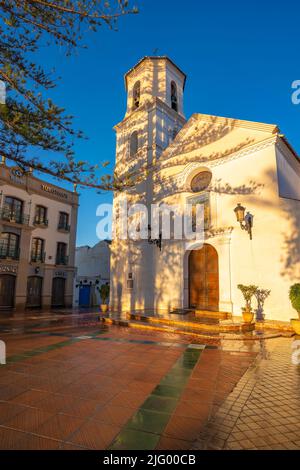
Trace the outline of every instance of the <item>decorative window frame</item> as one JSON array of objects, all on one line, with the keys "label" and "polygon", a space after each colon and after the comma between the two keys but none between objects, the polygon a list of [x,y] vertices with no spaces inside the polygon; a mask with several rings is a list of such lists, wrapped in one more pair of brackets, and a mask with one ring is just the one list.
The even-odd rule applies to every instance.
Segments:
[{"label": "decorative window frame", "polygon": [[198,204],[207,204],[209,208],[209,214],[207,222],[204,218],[204,230],[208,230],[211,228],[212,224],[212,206],[211,191],[207,190],[202,191],[186,198],[186,203],[191,205]]}]

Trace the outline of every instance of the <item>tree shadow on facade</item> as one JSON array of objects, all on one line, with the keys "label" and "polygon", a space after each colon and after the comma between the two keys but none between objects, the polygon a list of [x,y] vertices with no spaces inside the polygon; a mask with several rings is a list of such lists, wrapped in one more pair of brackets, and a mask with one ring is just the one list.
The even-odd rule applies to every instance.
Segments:
[{"label": "tree shadow on facade", "polygon": [[284,236],[284,240],[282,253],[282,257],[281,257],[283,265],[282,276],[288,276],[292,280],[300,279],[300,230],[299,226],[300,216],[300,202],[298,201],[286,200],[286,217],[292,228],[290,234]]},{"label": "tree shadow on facade", "polygon": [[[207,168],[213,172],[214,165],[224,160],[231,155],[244,149],[253,143],[253,139],[247,138],[233,146],[225,146],[222,151],[212,153],[208,156],[202,153],[201,149],[220,140],[231,133],[235,128],[236,123],[232,120],[227,120],[217,124],[217,118],[212,117],[209,122],[197,133],[193,132],[198,128],[191,126],[192,134],[188,135],[188,129],[184,126],[167,148],[153,153],[149,149],[154,149],[158,142],[147,141],[148,131],[144,121],[141,133],[141,147],[138,151],[136,157],[129,161],[126,147],[129,143],[124,141],[123,160],[119,161],[118,171],[126,173],[127,164],[131,165],[132,171],[140,171],[144,179],[137,181],[136,187],[126,193],[129,198],[129,203],[136,202],[146,204],[164,202],[168,203],[169,199],[184,192],[184,196],[195,195],[180,177],[185,168],[191,163],[195,163],[195,169],[207,163]],[[116,265],[127,262],[127,266],[122,266],[123,271],[123,281],[118,280],[119,285],[123,285],[123,290],[117,293],[119,308],[122,303],[122,297],[126,288],[126,271],[131,269],[129,265],[141,269],[138,290],[134,287],[128,294],[130,308],[134,310],[147,301],[147,308],[154,310],[163,299],[170,279],[174,283],[174,277],[178,271],[177,267],[182,261],[181,251],[172,250],[170,242],[168,248],[162,243],[162,252],[158,252],[155,246],[151,246],[152,254],[147,259],[150,266],[144,266],[146,259],[141,258],[140,243],[148,242],[130,242],[130,246],[126,242],[114,255]],[[300,255],[300,233],[297,224],[300,219],[299,209],[299,202],[261,196],[261,191],[270,185],[277,186],[277,176],[275,167],[258,176],[263,183],[250,179],[247,183],[240,185],[235,185],[221,179],[214,180],[207,190],[213,193],[230,196],[237,195],[250,196],[251,205],[265,210],[266,214],[270,211],[281,214],[278,204],[285,209],[286,220],[290,221],[292,229],[285,237],[281,256],[282,268],[282,276],[299,277]],[[260,301],[257,311],[257,317],[263,317],[264,311],[264,300]],[[166,176],[163,171],[171,169],[176,168],[171,176]],[[143,277],[147,269],[151,271],[152,277],[148,276],[145,282]],[[267,227],[266,239],[272,235],[272,227]],[[197,154],[189,155],[185,154],[197,150]],[[162,265],[168,267],[164,273],[161,269]],[[172,309],[172,300],[167,303]],[[139,160],[144,154],[144,161]],[[152,297],[148,292],[155,292]],[[140,124],[137,117],[136,125]],[[160,284],[156,283],[159,276]],[[190,118],[196,121],[196,117]]]}]

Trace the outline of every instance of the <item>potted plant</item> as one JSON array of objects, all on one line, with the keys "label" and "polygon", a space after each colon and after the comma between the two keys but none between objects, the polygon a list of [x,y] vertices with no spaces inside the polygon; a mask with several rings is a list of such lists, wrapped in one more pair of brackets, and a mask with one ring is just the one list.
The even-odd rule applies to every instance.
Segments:
[{"label": "potted plant", "polygon": [[109,297],[110,287],[108,283],[100,285],[100,289],[98,286],[97,289],[99,292],[102,302],[102,303],[100,306],[101,311],[104,313],[106,313],[108,309],[108,305],[107,302]]},{"label": "potted plant", "polygon": [[256,317],[256,321],[264,321],[265,317],[264,310],[264,304],[266,300],[269,296],[271,292],[271,290],[265,289],[260,289],[258,288],[254,294],[256,298],[257,302]]},{"label": "potted plant", "polygon": [[243,296],[246,304],[242,309],[242,314],[244,323],[252,323],[254,317],[254,313],[252,310],[251,302],[254,295],[256,294],[258,287],[254,285],[250,285],[248,286],[246,285],[240,284],[237,286],[239,290],[241,290]]},{"label": "potted plant", "polygon": [[292,306],[297,312],[299,318],[297,319],[295,318],[291,319],[291,324],[294,330],[297,335],[300,335],[300,283],[296,283],[290,287],[289,296]]}]

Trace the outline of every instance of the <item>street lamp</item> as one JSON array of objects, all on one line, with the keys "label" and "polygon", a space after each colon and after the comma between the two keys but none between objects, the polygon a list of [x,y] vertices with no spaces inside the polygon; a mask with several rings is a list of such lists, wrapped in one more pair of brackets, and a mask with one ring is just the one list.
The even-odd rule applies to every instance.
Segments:
[{"label": "street lamp", "polygon": [[237,221],[240,225],[241,229],[247,231],[250,237],[250,240],[252,240],[253,215],[248,212],[245,214],[246,209],[247,208],[243,207],[239,202],[234,210],[234,211],[236,215]]}]

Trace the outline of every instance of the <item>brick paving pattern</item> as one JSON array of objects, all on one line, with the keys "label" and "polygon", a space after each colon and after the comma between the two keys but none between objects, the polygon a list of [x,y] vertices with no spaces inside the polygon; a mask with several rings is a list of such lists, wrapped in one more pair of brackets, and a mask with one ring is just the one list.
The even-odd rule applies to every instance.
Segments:
[{"label": "brick paving pattern", "polygon": [[215,415],[202,430],[197,441],[194,445],[194,449],[221,449],[236,450],[241,449],[258,450],[295,450],[300,448],[300,403],[299,399],[300,393],[300,365],[292,365],[291,356],[293,339],[280,338],[275,340],[270,340],[267,344],[267,350],[264,354],[259,356],[221,406]]},{"label": "brick paving pattern", "polygon": [[193,346],[196,338],[155,331],[144,331],[101,325],[93,316],[88,319],[71,316],[67,319],[37,320],[0,324],[0,336],[7,344],[8,363],[0,368],[0,449],[133,449],[139,448],[169,450],[192,449],[295,449],[300,447],[299,367],[291,364],[291,338],[283,338],[255,341],[245,339],[240,341],[209,341],[205,344]]}]

